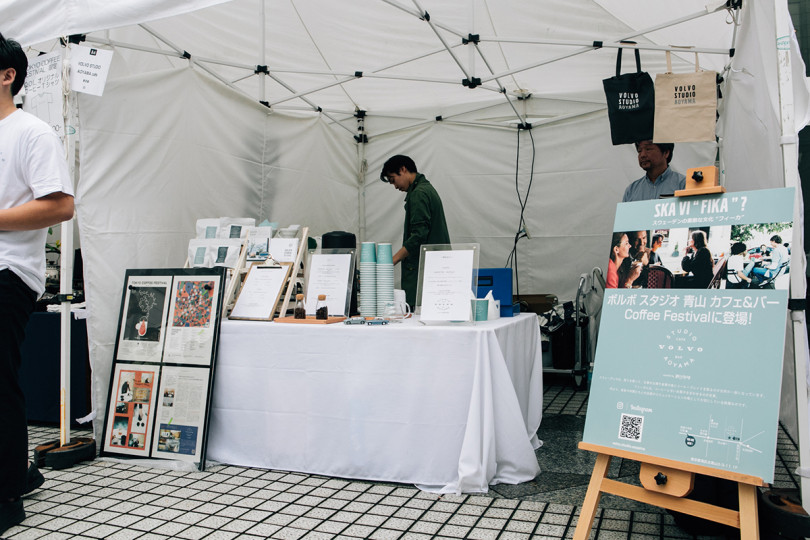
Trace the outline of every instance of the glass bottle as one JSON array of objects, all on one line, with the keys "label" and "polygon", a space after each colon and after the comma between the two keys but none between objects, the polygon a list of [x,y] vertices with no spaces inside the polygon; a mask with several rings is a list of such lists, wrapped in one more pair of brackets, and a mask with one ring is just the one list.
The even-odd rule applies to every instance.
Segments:
[{"label": "glass bottle", "polygon": [[315,318],[319,320],[328,320],[328,307],[326,303],[326,295],[320,294],[317,298],[316,308],[315,313],[316,313]]},{"label": "glass bottle", "polygon": [[294,309],[294,319],[306,319],[306,311],[304,303],[304,295],[299,292],[296,296],[296,303]]}]

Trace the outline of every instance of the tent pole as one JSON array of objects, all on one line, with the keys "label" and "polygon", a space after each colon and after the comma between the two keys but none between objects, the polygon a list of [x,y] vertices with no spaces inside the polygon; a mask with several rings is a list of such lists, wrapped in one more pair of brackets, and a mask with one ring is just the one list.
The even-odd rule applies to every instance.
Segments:
[{"label": "tent pole", "polygon": [[425,15],[424,19],[428,24],[447,51],[463,73],[465,78],[470,79],[470,75],[468,71],[454,53],[452,49],[438,30],[435,24],[430,19],[426,11],[422,8],[417,0],[412,0],[412,1],[419,11],[421,13]]},{"label": "tent pole", "polygon": [[[260,64],[266,67],[266,4],[265,0],[259,0],[261,5],[261,29],[260,52]],[[259,76],[259,88],[260,100],[265,102],[267,101],[266,92],[266,80],[264,74],[260,73]]]},{"label": "tent pole", "polygon": [[365,241],[366,237],[366,215],[365,194],[366,190],[365,181],[365,173],[367,172],[366,151],[367,139],[365,135],[364,116],[357,115],[357,126],[358,134],[356,138],[357,142],[357,160],[358,196],[358,221],[359,243]]},{"label": "tent pole", "polygon": [[[631,39],[641,35],[663,29],[707,15],[724,8],[724,3],[721,3],[712,10],[708,9],[651,27],[635,31],[616,39],[615,42],[618,42]],[[485,79],[482,78],[482,82],[488,82],[503,76],[511,75],[581,54],[594,50],[593,44],[566,54],[518,68],[508,70]],[[668,50],[668,47],[660,47],[663,50]],[[684,49],[676,49],[682,53]],[[725,51],[726,55],[729,52]]]},{"label": "tent pole", "polygon": [[[776,48],[780,110],[781,142],[784,180],[786,187],[796,187],[797,193],[794,202],[794,217],[799,223],[794,222],[791,252],[795,255],[804,254],[803,236],[803,216],[800,204],[800,181],[798,173],[798,139],[794,116],[794,104],[791,67],[791,43],[794,39],[786,0],[779,0],[774,3]],[[807,373],[806,368],[807,359],[805,310],[791,310],[794,358],[798,431],[799,467],[805,475],[810,469],[810,428],[808,421]],[[805,272],[790,272],[790,298],[805,298]],[[810,479],[800,475],[800,482],[803,508],[810,513]]]},{"label": "tent pole", "polygon": [[[60,304],[60,425],[60,447],[67,446],[71,442],[70,427],[70,392],[71,388],[70,371],[71,359],[70,355],[71,345],[71,303],[68,297],[72,296],[73,244],[73,218],[61,223],[60,268],[60,294],[62,300]],[[75,141],[68,129],[72,122],[70,102],[70,86],[69,73],[71,53],[71,46],[68,39],[65,39],[65,53],[62,66],[63,70],[62,79],[63,97],[62,101],[65,130],[65,156],[72,181],[75,174],[75,159],[70,159],[75,155],[73,150]]]}]

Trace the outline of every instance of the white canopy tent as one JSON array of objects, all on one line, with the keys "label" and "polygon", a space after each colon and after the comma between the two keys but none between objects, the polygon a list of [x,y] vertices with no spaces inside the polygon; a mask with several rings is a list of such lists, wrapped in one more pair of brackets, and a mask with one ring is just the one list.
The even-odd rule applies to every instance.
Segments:
[{"label": "white canopy tent", "polygon": [[[631,146],[611,147],[601,80],[614,74],[618,41],[637,40],[645,72],[665,72],[665,48],[688,45],[700,52],[700,67],[721,71],[725,79],[718,128],[726,189],[736,191],[783,186],[796,161],[783,162],[781,146],[796,143],[781,132],[774,3],[748,0],[740,11],[726,9],[725,2],[645,0],[541,0],[363,0],[351,3],[316,0],[134,0],[112,3],[95,0],[9,1],[0,6],[0,31],[31,47],[31,54],[58,49],[57,36],[85,34],[87,44],[116,52],[104,97],[79,94],[77,137],[80,151],[76,210],[84,259],[94,406],[103,415],[125,268],[182,266],[197,218],[228,215],[310,225],[313,236],[337,229],[355,232],[362,240],[401,243],[402,197],[377,179],[383,161],[395,152],[411,155],[442,196],[453,241],[481,243],[481,267],[505,266],[524,218],[527,235],[517,243],[517,284],[521,293],[552,293],[572,299],[579,275],[605,263],[615,207],[626,185],[642,175]],[[808,122],[808,88],[795,37],[786,34],[792,103],[793,136]],[[680,170],[715,163],[716,144],[677,144],[672,166]],[[673,54],[675,72],[694,69],[692,52]],[[801,225],[796,224],[793,246],[802,246]]]}]

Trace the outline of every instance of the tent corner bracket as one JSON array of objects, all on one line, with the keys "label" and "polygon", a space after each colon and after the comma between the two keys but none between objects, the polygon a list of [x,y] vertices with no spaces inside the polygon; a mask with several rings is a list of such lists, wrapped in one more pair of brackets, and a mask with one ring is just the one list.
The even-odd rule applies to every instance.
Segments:
[{"label": "tent corner bracket", "polygon": [[477,45],[480,41],[480,35],[478,34],[474,34],[470,33],[467,38],[462,38],[462,44],[466,45],[470,43],[476,44]]},{"label": "tent corner bracket", "polygon": [[462,80],[462,85],[471,89],[481,85],[481,79],[477,77],[472,77],[470,78],[466,78]]}]

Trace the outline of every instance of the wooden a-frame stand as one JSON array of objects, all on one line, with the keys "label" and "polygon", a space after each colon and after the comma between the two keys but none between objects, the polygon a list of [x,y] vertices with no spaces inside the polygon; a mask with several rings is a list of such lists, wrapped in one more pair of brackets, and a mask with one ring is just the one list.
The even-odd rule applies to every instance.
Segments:
[{"label": "wooden a-frame stand", "polygon": [[308,235],[309,227],[305,227],[300,228],[301,239],[298,246],[298,251],[294,262],[293,263],[292,270],[286,281],[282,304],[278,312],[280,317],[285,317],[289,308],[293,291],[297,282],[303,283],[304,279],[304,271],[301,264],[304,260],[304,255],[308,248]]},{"label": "wooden a-frame stand", "polygon": [[[761,478],[637,453],[588,443],[580,442],[578,448],[598,454],[575,531],[573,540],[585,540],[589,537],[602,493],[607,493],[709,520],[740,529],[741,540],[759,540],[756,486],[766,486]],[[738,483],[739,511],[685,498],[692,490],[695,473],[730,480]],[[613,456],[641,462],[640,478],[643,488],[606,478],[611,459]]]}]

